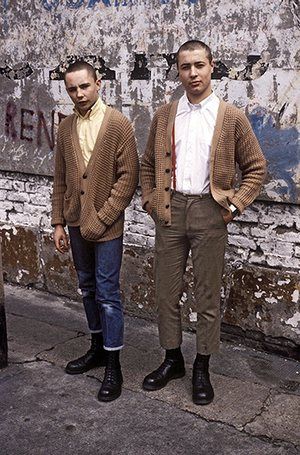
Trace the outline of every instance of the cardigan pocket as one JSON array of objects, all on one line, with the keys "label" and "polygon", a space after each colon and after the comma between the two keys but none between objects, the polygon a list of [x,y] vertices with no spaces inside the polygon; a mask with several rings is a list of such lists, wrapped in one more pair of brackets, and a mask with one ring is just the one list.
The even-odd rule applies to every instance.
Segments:
[{"label": "cardigan pocket", "polygon": [[92,206],[90,213],[81,220],[81,225],[80,229],[82,237],[89,241],[99,241],[103,235],[107,228],[107,227],[99,218],[94,206]]}]

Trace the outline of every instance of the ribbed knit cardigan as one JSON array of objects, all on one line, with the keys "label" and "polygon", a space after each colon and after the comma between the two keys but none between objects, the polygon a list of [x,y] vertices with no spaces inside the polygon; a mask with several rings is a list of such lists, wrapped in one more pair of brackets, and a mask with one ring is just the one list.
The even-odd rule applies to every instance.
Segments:
[{"label": "ribbed knit cardigan", "polygon": [[[213,198],[220,206],[225,221],[230,213],[229,206],[232,202],[238,209],[240,213],[252,202],[258,194],[265,176],[266,162],[257,139],[245,114],[236,107],[221,101],[218,111],[216,123],[211,146],[210,161],[210,190]],[[177,109],[178,101],[174,101],[159,108],[155,114],[152,122],[144,156],[141,165],[141,180],[143,203],[143,208],[149,202],[148,211],[155,210],[159,222],[166,225],[171,225],[171,210],[170,203],[172,168],[171,137]],[[236,163],[241,171],[241,183],[238,189],[235,189],[236,179]]]},{"label": "ribbed knit cardigan", "polygon": [[99,242],[110,240],[118,237],[123,233],[124,219],[124,211],[130,202],[138,182],[138,158],[135,140],[132,127],[128,119],[115,109],[107,107],[103,121],[88,166],[85,167],[76,127],[76,115],[72,114],[62,121],[59,127],[57,145],[52,202],[52,226],[61,225],[80,226],[81,235],[87,240]]}]

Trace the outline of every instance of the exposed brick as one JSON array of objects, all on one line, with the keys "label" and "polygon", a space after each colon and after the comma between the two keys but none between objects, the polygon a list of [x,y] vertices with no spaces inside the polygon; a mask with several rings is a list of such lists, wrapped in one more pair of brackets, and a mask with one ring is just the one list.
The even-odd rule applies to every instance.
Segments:
[{"label": "exposed brick", "polygon": [[12,210],[13,208],[13,203],[9,201],[5,200],[6,201],[1,202],[1,209],[6,210]]},{"label": "exposed brick", "polygon": [[12,189],[12,185],[13,181],[9,179],[1,179],[0,177],[0,189],[4,189],[8,190]]},{"label": "exposed brick", "polygon": [[25,186],[24,182],[20,181],[13,181],[12,188],[13,190],[23,192],[25,190]]},{"label": "exposed brick", "polygon": [[10,213],[12,212],[8,213],[8,219],[13,225],[17,225],[20,226],[25,225],[27,226],[31,224],[30,221],[32,221],[32,216],[31,218],[28,214],[14,213]]},{"label": "exposed brick", "polygon": [[231,245],[233,245],[244,248],[249,248],[253,250],[257,249],[256,248],[256,243],[252,240],[247,237],[235,235],[229,237],[228,242]]},{"label": "exposed brick", "polygon": [[35,205],[42,206],[50,206],[50,194],[49,194],[46,196],[40,193],[40,192],[37,194],[31,194],[30,197],[30,202]]},{"label": "exposed brick", "polygon": [[23,213],[24,211],[24,204],[19,202],[15,202],[13,205],[13,209],[17,212],[19,213]]},{"label": "exposed brick", "polygon": [[14,192],[9,192],[7,195],[7,199],[11,201],[28,202],[30,198],[28,194],[23,192],[24,193]]}]

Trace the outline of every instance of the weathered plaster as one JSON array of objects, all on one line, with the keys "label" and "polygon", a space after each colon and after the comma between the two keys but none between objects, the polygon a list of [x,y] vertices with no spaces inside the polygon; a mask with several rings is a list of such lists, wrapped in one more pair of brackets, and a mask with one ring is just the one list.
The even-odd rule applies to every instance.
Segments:
[{"label": "weathered plaster", "polygon": [[262,197],[275,201],[294,202],[299,201],[299,147],[298,143],[299,121],[297,107],[299,100],[299,79],[296,72],[299,67],[298,43],[299,39],[299,9],[295,2],[286,0],[277,4],[269,0],[245,2],[227,1],[209,3],[204,0],[127,1],[91,0],[44,0],[33,2],[29,8],[26,2],[2,2],[0,23],[1,35],[0,77],[2,81],[1,100],[3,107],[0,116],[0,169],[49,175],[53,173],[53,149],[59,114],[68,114],[71,110],[70,102],[63,89],[61,73],[66,64],[76,56],[85,57],[95,64],[103,78],[102,95],[106,102],[123,111],[134,123],[140,152],[144,150],[150,120],[157,106],[180,94],[174,55],[179,45],[188,38],[198,37],[207,42],[213,49],[216,62],[214,88],[217,94],[246,110],[260,140],[269,162],[268,178]]}]

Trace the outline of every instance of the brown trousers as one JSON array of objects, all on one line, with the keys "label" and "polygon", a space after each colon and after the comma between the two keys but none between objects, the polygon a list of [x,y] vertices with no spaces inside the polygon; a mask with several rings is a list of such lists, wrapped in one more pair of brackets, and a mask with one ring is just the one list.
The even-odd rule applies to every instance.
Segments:
[{"label": "brown trousers", "polygon": [[164,349],[173,349],[181,346],[182,338],[180,302],[183,288],[183,276],[185,272],[188,255],[191,249],[194,279],[194,291],[196,303],[197,319],[196,331],[197,335],[197,353],[207,355],[218,351],[220,339],[220,292],[225,250],[227,239],[227,229],[221,214],[221,208],[209,194],[198,196],[188,196],[174,191],[171,200],[171,226],[164,226],[156,223],[155,260],[155,284],[156,300],[158,307],[158,323],[160,343]]}]

